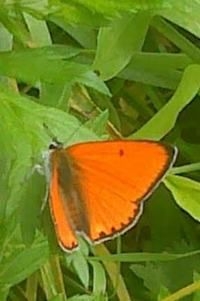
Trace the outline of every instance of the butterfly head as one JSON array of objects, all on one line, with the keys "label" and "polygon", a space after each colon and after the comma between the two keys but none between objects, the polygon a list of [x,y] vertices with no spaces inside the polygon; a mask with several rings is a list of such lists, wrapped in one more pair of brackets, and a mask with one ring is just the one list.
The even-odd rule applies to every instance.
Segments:
[{"label": "butterfly head", "polygon": [[49,146],[49,151],[53,151],[57,149],[62,149],[63,147],[63,143],[62,143],[55,138],[54,138]]}]

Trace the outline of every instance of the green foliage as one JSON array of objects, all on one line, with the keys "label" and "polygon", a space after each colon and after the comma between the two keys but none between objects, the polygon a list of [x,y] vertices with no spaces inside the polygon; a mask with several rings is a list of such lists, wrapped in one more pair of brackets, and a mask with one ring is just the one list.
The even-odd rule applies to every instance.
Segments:
[{"label": "green foliage", "polygon": [[[115,301],[173,301],[177,300],[196,301],[200,299],[199,232],[200,208],[199,162],[200,144],[199,124],[200,108],[199,96],[200,78],[199,22],[200,1],[146,0],[141,1],[65,0],[19,1],[1,1],[0,10],[0,155],[0,300],[35,301],[43,300],[58,301],[81,301],[85,300],[104,301],[110,298]],[[118,138],[146,138],[165,141],[176,146],[179,152],[177,163],[178,167],[173,168],[160,186],[145,204],[145,210],[136,227],[118,239],[96,246],[88,246],[85,240],[80,240],[80,249],[66,255],[57,245],[48,206],[46,202],[48,186],[44,175],[39,173],[35,166],[44,163],[43,153],[52,141],[52,135],[67,146],[79,142]]]},{"label": "green foliage", "polygon": [[178,205],[190,213],[193,217],[199,221],[200,219],[200,186],[199,182],[197,182],[188,178],[182,177],[180,176],[170,175],[165,181],[166,186],[170,189]]}]

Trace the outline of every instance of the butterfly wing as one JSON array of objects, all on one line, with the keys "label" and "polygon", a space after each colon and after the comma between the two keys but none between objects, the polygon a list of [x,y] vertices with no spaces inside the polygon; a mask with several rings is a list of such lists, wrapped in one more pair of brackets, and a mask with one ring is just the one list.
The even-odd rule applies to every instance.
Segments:
[{"label": "butterfly wing", "polygon": [[[70,211],[67,205],[69,202],[69,198],[66,194],[62,192],[62,189],[60,181],[60,168],[62,165],[61,158],[59,150],[54,150],[50,157],[51,172],[50,187],[50,207],[56,232],[57,237],[60,245],[64,250],[69,251],[75,249],[78,245],[77,238],[75,232],[73,228],[73,223],[71,222]],[[69,187],[69,183],[70,179],[66,179],[66,186]]]},{"label": "butterfly wing", "polygon": [[94,142],[79,144],[67,148],[66,151],[70,157],[75,162],[74,167],[78,172],[76,173],[82,194],[82,199],[85,203],[87,219],[89,224],[89,230],[86,234],[91,241],[96,242],[101,242],[126,231],[136,223],[142,211],[143,200],[146,199],[153,190],[160,182],[162,178],[175,159],[175,149],[159,142],[155,142],[139,140],[140,141],[122,141]]}]

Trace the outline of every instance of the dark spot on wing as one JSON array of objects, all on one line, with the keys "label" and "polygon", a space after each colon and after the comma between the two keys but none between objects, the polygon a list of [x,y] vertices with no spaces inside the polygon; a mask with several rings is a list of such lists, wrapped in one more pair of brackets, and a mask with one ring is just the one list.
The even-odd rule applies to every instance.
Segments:
[{"label": "dark spot on wing", "polygon": [[122,149],[119,150],[119,155],[120,157],[124,155],[124,150]]},{"label": "dark spot on wing", "polygon": [[73,241],[71,245],[72,248],[76,247],[77,245],[78,244]]},{"label": "dark spot on wing", "polygon": [[111,230],[111,232],[115,233],[116,232],[116,228],[114,227],[112,227]]},{"label": "dark spot on wing", "polygon": [[131,223],[133,219],[133,217],[129,217],[128,219],[129,223]]},{"label": "dark spot on wing", "polygon": [[122,228],[126,227],[127,224],[126,224],[122,222],[121,221],[121,226]]},{"label": "dark spot on wing", "polygon": [[99,231],[99,237],[101,237],[101,238],[106,236],[105,232],[101,231],[100,233]]},{"label": "dark spot on wing", "polygon": [[112,236],[112,234],[116,234],[120,233],[125,229],[136,219],[138,215],[140,210],[140,206],[137,207],[137,208],[133,210],[133,216],[129,216],[127,219],[127,222],[121,222],[120,225],[119,229],[113,226],[110,228],[110,232],[111,233],[107,234],[103,231],[99,232],[99,236],[97,240],[96,238],[96,241],[103,239],[101,238],[105,239],[104,238]]}]

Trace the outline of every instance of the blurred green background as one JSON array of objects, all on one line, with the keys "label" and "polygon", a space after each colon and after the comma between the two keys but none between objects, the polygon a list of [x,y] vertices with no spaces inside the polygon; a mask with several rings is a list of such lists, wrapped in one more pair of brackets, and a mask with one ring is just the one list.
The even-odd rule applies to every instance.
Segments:
[{"label": "blurred green background", "polygon": [[[17,301],[64,301],[103,301],[109,299],[115,301],[172,301],[177,300],[200,301],[200,224],[200,132],[199,128],[200,108],[199,94],[200,80],[200,20],[200,1],[145,0],[139,1],[126,0],[122,2],[97,0],[17,0],[13,1],[1,1],[0,12],[0,284],[0,300]],[[70,254],[63,252],[57,245],[48,206],[41,210],[46,190],[46,178],[34,169],[35,165],[43,162],[42,153],[47,150],[52,138],[44,128],[44,123],[56,138],[67,146],[77,142],[129,138],[162,140],[179,148],[176,165],[145,204],[144,213],[136,226],[119,238],[97,246],[90,246],[81,240],[79,249]]]}]

